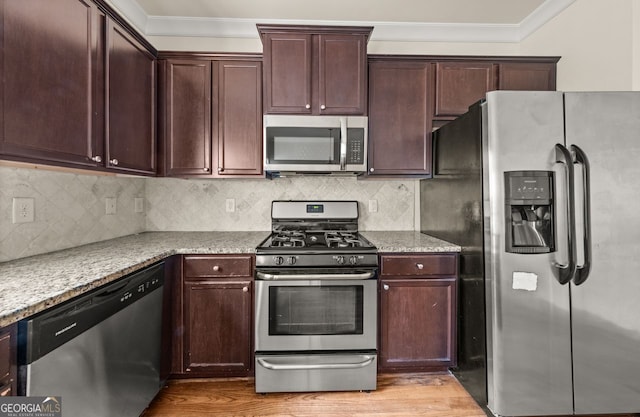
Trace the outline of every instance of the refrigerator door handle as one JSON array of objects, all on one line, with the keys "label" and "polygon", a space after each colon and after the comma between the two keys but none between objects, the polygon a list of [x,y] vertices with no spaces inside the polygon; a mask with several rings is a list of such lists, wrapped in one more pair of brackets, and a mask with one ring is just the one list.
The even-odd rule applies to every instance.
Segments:
[{"label": "refrigerator door handle", "polygon": [[567,196],[566,203],[567,211],[566,216],[568,224],[567,231],[568,264],[560,264],[554,261],[554,274],[559,283],[564,285],[571,281],[576,272],[576,264],[577,252],[575,240],[575,220],[574,216],[575,210],[574,191],[575,185],[573,160],[569,151],[563,144],[556,144],[555,148],[556,158],[556,163],[560,163],[564,165],[566,177],[566,186]]},{"label": "refrigerator door handle", "polygon": [[583,196],[584,200],[583,205],[584,229],[583,247],[584,253],[584,262],[582,266],[576,266],[576,271],[573,280],[574,285],[580,285],[585,282],[588,277],[590,272],[592,259],[591,252],[591,238],[590,199],[590,165],[587,156],[581,148],[575,145],[571,145],[571,149],[574,163],[578,164],[582,164],[583,168],[582,172],[583,186]]}]

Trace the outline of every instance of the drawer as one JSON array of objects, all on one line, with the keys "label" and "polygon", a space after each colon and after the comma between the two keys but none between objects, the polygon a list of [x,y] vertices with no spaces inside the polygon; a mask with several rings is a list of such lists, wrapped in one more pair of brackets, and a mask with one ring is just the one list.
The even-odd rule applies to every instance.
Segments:
[{"label": "drawer", "polygon": [[11,368],[11,335],[9,331],[0,332],[0,381],[2,381],[9,377],[10,372]]},{"label": "drawer", "polygon": [[381,255],[381,275],[386,276],[403,276],[452,275],[457,275],[458,271],[457,264],[457,254],[405,254],[401,255]]},{"label": "drawer", "polygon": [[184,256],[184,276],[193,278],[204,277],[253,277],[253,256]]}]

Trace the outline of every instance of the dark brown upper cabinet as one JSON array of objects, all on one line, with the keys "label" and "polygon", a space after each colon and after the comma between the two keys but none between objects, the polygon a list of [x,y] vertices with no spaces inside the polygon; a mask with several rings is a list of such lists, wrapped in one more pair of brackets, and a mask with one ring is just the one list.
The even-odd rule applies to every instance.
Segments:
[{"label": "dark brown upper cabinet", "polygon": [[436,98],[434,115],[437,117],[461,115],[468,110],[469,105],[483,98],[487,92],[495,89],[495,74],[496,70],[494,64],[485,62],[440,62],[436,63],[436,81],[435,92]]},{"label": "dark brown upper cabinet", "polygon": [[552,91],[556,89],[556,60],[553,62],[511,62],[501,63],[499,67],[497,88],[501,90],[515,90]]},{"label": "dark brown upper cabinet", "polygon": [[159,106],[160,146],[158,156],[161,174],[167,176],[190,177],[259,177],[263,176],[262,149],[262,63],[259,56],[238,54],[196,54],[169,52],[161,53]]},{"label": "dark brown upper cabinet", "polygon": [[154,55],[116,23],[108,19],[106,67],[107,79],[107,93],[106,166],[111,169],[137,174],[154,174],[156,170],[155,166],[156,156],[155,112],[156,108],[156,63]]},{"label": "dark brown upper cabinet", "polygon": [[369,151],[368,157],[369,175],[415,175],[426,176],[431,174],[431,121],[433,96],[432,77],[432,68],[430,62],[415,62],[398,60],[393,62],[370,62],[369,69]]},{"label": "dark brown upper cabinet", "polygon": [[101,160],[103,141],[102,113],[104,94],[100,71],[103,60],[100,55],[104,24],[96,6],[91,2],[79,0],[62,0],[52,1],[23,0],[19,1],[3,1],[0,7],[0,18],[3,26],[0,36],[1,53],[0,58],[1,83],[0,118],[0,157],[17,160],[30,160],[89,167],[100,165],[93,158]]},{"label": "dark brown upper cabinet", "polygon": [[0,76],[6,81],[0,88],[0,158],[28,162],[98,170],[116,170],[134,174],[153,174],[155,170],[155,49],[132,29],[102,0],[51,0],[44,2],[36,0],[3,1],[0,6],[0,18],[3,28],[0,34]]},{"label": "dark brown upper cabinet", "polygon": [[358,114],[367,114],[367,60],[366,47],[372,27],[293,26],[275,25],[257,25],[263,44],[264,68],[264,112],[268,114],[311,114],[315,115]]}]

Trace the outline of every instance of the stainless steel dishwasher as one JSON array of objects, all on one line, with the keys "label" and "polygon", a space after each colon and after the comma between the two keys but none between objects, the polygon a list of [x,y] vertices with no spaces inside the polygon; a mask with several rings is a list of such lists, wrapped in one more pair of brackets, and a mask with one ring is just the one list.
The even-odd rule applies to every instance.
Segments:
[{"label": "stainless steel dishwasher", "polygon": [[164,263],[159,263],[125,277],[19,323],[19,340],[23,349],[20,355],[20,394],[31,396],[62,396],[62,414],[66,417],[86,417],[139,416],[157,393],[161,385],[160,372],[161,330],[164,271]]}]

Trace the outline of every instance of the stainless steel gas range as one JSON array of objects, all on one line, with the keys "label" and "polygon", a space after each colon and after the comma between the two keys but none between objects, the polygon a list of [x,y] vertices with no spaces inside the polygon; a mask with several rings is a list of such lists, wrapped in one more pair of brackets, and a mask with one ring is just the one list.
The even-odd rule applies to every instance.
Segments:
[{"label": "stainless steel gas range", "polygon": [[272,234],[256,248],[255,341],[255,370],[256,392],[374,390],[376,386],[377,351],[377,284],[378,262],[376,247],[358,233],[358,203],[354,201],[272,201]]}]

